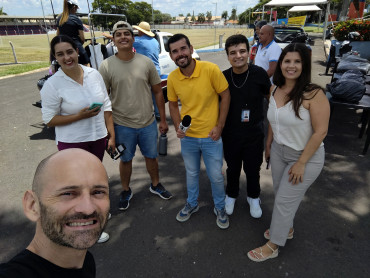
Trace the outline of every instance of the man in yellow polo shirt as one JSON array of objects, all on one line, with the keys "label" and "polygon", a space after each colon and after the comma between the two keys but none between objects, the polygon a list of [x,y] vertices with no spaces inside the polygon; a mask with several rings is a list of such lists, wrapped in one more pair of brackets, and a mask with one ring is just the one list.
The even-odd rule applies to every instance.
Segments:
[{"label": "man in yellow polo shirt", "polygon": [[[230,102],[230,95],[227,81],[218,66],[209,62],[197,61],[192,58],[193,49],[188,38],[182,34],[176,34],[167,41],[171,58],[179,68],[170,73],[167,82],[167,88],[170,112],[177,133],[177,137],[181,139],[181,150],[185,165],[188,197],[184,208],[177,214],[176,219],[181,222],[187,221],[191,215],[199,210],[198,202],[199,188],[200,156],[202,155],[211,184],[214,203],[214,212],[217,216],[216,223],[222,229],[229,228],[229,221],[225,209],[225,198],[224,179],[222,174],[223,150],[221,135],[226,119]],[[185,115],[191,116],[191,127],[185,132],[179,126]],[[179,98],[182,106],[180,115],[178,103]]]}]

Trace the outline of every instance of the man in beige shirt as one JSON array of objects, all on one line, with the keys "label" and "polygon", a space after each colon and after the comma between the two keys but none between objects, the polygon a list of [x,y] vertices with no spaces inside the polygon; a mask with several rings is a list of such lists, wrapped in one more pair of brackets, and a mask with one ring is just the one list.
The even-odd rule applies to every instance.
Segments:
[{"label": "man in beige shirt", "polygon": [[99,69],[111,98],[115,131],[116,145],[124,144],[126,148],[121,158],[119,167],[123,191],[121,192],[119,206],[119,210],[126,210],[129,206],[129,202],[133,195],[129,184],[132,171],[132,160],[135,154],[136,146],[139,145],[141,152],[145,158],[146,166],[152,182],[149,188],[150,192],[164,199],[170,199],[172,196],[163,186],[159,181],[157,142],[158,135],[157,130],[157,126],[153,112],[152,91],[155,96],[155,99],[158,106],[160,115],[159,130],[162,133],[167,133],[168,127],[166,120],[164,101],[161,85],[161,80],[152,61],[143,55],[133,52],[132,48],[134,40],[133,29],[129,23],[122,21],[118,21],[113,28],[113,41],[117,48],[118,53],[103,61]]}]

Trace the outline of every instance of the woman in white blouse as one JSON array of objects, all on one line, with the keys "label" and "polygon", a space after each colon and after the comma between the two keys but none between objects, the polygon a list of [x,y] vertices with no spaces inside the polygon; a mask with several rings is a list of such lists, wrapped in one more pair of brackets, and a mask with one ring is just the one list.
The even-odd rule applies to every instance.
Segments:
[{"label": "woman in white blouse", "polygon": [[[41,91],[43,121],[50,127],[55,127],[56,139],[58,149],[61,150],[68,148],[82,148],[94,154],[102,161],[107,144],[107,134],[108,136],[108,147],[115,149],[115,141],[111,103],[106,90],[104,82],[99,72],[94,69],[78,64],[78,50],[76,45],[72,39],[67,36],[62,35],[54,37],[51,43],[51,52],[58,62],[61,68],[50,78],[45,83]],[[88,108],[94,103],[98,103],[102,104],[101,108],[97,107],[92,109]]]},{"label": "woman in white blouse", "polygon": [[311,83],[311,57],[309,49],[303,44],[289,44],[282,52],[273,78],[274,84],[271,88],[271,94],[268,112],[269,130],[266,142],[265,156],[267,161],[271,161],[271,167],[275,199],[270,228],[264,232],[264,237],[269,241],[264,245],[248,252],[248,256],[252,261],[261,262],[278,256],[278,247],[285,245],[287,239],[293,239],[293,222],[295,214],[307,190],[319,175],[323,167],[325,155],[323,140],[327,134],[330,111],[329,103],[322,89],[317,85]]}]

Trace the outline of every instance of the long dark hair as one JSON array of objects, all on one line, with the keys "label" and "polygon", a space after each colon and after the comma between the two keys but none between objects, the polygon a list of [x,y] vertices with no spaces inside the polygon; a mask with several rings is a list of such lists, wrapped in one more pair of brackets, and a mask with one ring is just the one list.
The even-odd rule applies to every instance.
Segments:
[{"label": "long dark hair", "polygon": [[55,58],[55,45],[63,42],[71,44],[72,48],[76,50],[77,52],[77,46],[75,42],[68,36],[64,35],[60,35],[53,38],[50,44],[51,51],[51,55]]},{"label": "long dark hair", "polygon": [[[288,52],[296,52],[300,55],[302,63],[302,70],[301,74],[298,78],[295,85],[288,95],[288,98],[286,102],[292,101],[294,111],[296,116],[301,119],[299,115],[299,108],[302,104],[303,100],[311,99],[320,91],[318,90],[323,90],[319,85],[311,83],[311,53],[309,48],[305,44],[301,43],[292,43],[284,48],[279,58],[278,63],[273,78],[273,83],[281,88],[285,83],[285,78],[282,73],[281,66],[283,60]],[[308,98],[303,94],[314,91],[316,92]]]}]

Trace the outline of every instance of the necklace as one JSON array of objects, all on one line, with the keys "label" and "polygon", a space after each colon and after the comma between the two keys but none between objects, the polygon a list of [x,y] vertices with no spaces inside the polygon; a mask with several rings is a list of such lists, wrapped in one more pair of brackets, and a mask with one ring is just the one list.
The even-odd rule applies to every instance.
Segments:
[{"label": "necklace", "polygon": [[236,85],[233,78],[233,71],[231,68],[231,76],[232,82],[235,87],[239,89],[240,88],[242,88],[245,84],[248,78],[249,74],[249,69],[247,70],[247,74],[245,79],[243,83],[239,86]]}]

